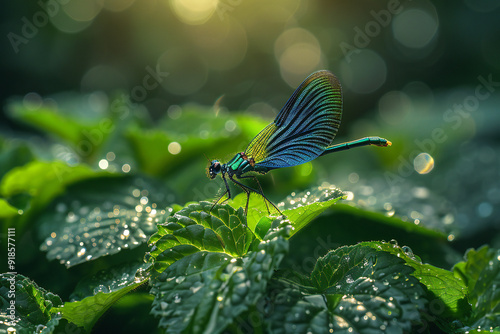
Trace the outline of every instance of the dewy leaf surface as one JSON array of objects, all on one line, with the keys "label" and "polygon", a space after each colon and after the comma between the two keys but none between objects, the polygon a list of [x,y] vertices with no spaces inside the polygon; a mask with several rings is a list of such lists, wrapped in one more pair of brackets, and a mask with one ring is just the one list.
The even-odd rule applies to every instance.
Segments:
[{"label": "dewy leaf surface", "polygon": [[[226,242],[230,239],[235,240],[235,245],[231,244],[231,249],[224,253],[218,252],[216,247],[212,251],[204,250],[199,250],[180,259],[172,264],[156,278],[152,280],[152,293],[156,295],[151,313],[160,318],[160,327],[164,328],[168,333],[219,333],[253,307],[264,294],[269,280],[288,250],[289,222],[277,220],[261,242],[248,252],[249,240],[236,230],[238,226],[242,226],[241,222],[233,224],[234,232],[231,236],[227,235],[220,238]],[[228,216],[224,214],[223,221],[227,223]],[[225,228],[219,228],[222,235]],[[232,213],[231,207],[226,210]],[[205,217],[205,222],[211,218]]]},{"label": "dewy leaf surface", "polygon": [[270,311],[266,316],[267,329],[275,333],[331,333],[401,333],[410,331],[413,323],[420,321],[419,310],[423,309],[426,302],[424,289],[420,286],[416,278],[411,275],[414,270],[406,265],[404,261],[389,253],[378,251],[363,245],[341,247],[318,259],[309,280],[296,281],[285,276],[275,279],[267,291],[272,297]]},{"label": "dewy leaf surface", "polygon": [[53,204],[40,218],[38,223],[40,235],[46,239],[41,246],[41,250],[46,251],[48,260],[57,259],[62,263],[69,267],[107,255],[118,253],[123,249],[132,249],[146,242],[151,234],[155,233],[157,222],[164,221],[171,211],[167,206],[175,197],[166,190],[154,185],[145,178],[135,177],[113,177],[87,181],[81,184],[76,184],[68,189],[67,195],[55,200]]},{"label": "dewy leaf surface", "polygon": [[[7,173],[0,182],[0,195],[6,199],[17,199],[21,196],[25,197],[24,212],[18,217],[12,217],[16,221],[9,223],[20,229],[33,218],[32,216],[46,206],[57,196],[64,192],[67,186],[71,184],[82,180],[111,174],[107,172],[96,172],[87,166],[83,165],[70,166],[60,161],[49,162],[33,161],[25,165],[14,168]],[[19,229],[18,233],[22,233]]]},{"label": "dewy leaf surface", "polygon": [[210,214],[212,203],[205,202],[191,204],[167,218],[166,223],[158,224],[158,231],[150,238],[149,243],[153,246],[147,258],[150,262],[154,262],[154,269],[161,274],[168,266],[185,256],[203,251],[221,254],[226,258],[243,256],[257,239],[246,225],[246,219],[241,208],[237,211],[228,205],[216,205]]},{"label": "dewy leaf surface", "polygon": [[[293,228],[290,236],[292,236],[310,223],[313,219],[340,200],[344,195],[340,189],[331,186],[321,187],[315,187],[300,193],[293,193],[284,200],[276,205],[291,223]],[[261,196],[251,193],[248,216],[247,217],[248,225],[253,231],[257,231],[257,235],[261,235],[263,226],[268,226],[269,220],[262,217],[268,215],[265,201]],[[241,193],[228,203],[234,208],[245,207],[247,197],[245,193]],[[267,203],[267,206],[273,215],[278,214],[271,204]]]},{"label": "dewy leaf surface", "polygon": [[500,250],[483,246],[477,250],[473,249],[468,250],[465,256],[465,261],[458,263],[453,270],[455,274],[463,279],[466,283],[469,291],[468,298],[469,302],[472,306],[472,314],[466,322],[472,329],[488,331],[495,329],[500,331],[500,289],[498,288],[500,284]]},{"label": "dewy leaf surface", "polygon": [[[61,299],[56,295],[41,288],[35,283],[28,278],[22,275],[0,274],[0,286],[1,318],[3,322],[0,326],[0,330],[12,327],[16,329],[18,333],[33,333],[35,330],[39,332],[43,330],[50,321],[55,317],[52,313],[54,308],[63,304]],[[15,312],[11,314],[11,300],[15,300]],[[13,314],[14,319],[10,318]]]},{"label": "dewy leaf surface", "polygon": [[405,246],[399,247],[396,242],[389,243],[385,242],[363,242],[361,245],[369,246],[377,250],[382,250],[390,253],[404,260],[407,266],[411,266],[415,271],[411,274],[415,277],[424,285],[432,295],[436,310],[434,316],[449,317],[457,317],[461,318],[470,312],[470,308],[466,301],[467,289],[465,283],[461,278],[454,275],[451,271],[436,267],[429,264],[423,264],[419,258],[413,254],[410,248]]},{"label": "dewy leaf surface", "polygon": [[59,103],[66,104],[66,108],[59,109],[55,107],[46,105],[38,106],[27,106],[21,102],[11,103],[8,107],[10,115],[48,133],[53,134],[77,148],[83,149],[83,147],[91,146],[92,147],[99,146],[105,142],[107,136],[113,131],[114,127],[113,121],[109,117],[105,118],[88,105],[89,101],[85,96],[75,96],[65,101],[59,101]]},{"label": "dewy leaf surface", "polygon": [[107,310],[112,304],[129,292],[145,282],[149,278],[145,274],[148,264],[128,264],[121,267],[100,272],[94,277],[82,280],[82,281],[73,295],[74,299],[83,299],[71,302],[67,302],[61,307],[56,308],[53,312],[60,312],[63,318],[80,327],[83,327],[89,333],[95,323]]}]

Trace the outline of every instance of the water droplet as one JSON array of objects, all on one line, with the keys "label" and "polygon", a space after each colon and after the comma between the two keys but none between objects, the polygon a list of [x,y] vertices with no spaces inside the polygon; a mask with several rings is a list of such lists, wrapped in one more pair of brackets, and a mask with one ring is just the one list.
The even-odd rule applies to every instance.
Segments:
[{"label": "water droplet", "polygon": [[85,255],[86,251],[86,249],[87,248],[83,247],[78,251],[77,256],[79,257],[83,257],[81,256]]},{"label": "water droplet", "polygon": [[78,218],[73,212],[68,212],[67,216],[66,217],[66,222],[71,223],[75,222],[79,219]]},{"label": "water droplet", "polygon": [[190,287],[190,289],[192,292],[194,294],[200,290],[203,286],[201,283],[199,286],[195,287]]},{"label": "water droplet", "polygon": [[401,247],[403,251],[407,256],[412,257],[414,256],[412,249],[408,246],[405,246]]},{"label": "water droplet", "polygon": [[93,294],[95,295],[100,292],[107,293],[109,292],[109,289],[105,286],[101,284],[102,285],[99,285],[93,289]]}]

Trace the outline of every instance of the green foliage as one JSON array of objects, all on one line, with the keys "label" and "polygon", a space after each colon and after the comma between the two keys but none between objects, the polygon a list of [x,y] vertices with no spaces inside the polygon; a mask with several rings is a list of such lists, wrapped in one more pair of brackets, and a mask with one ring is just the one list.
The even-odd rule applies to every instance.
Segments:
[{"label": "green foliage", "polygon": [[442,232],[434,229],[428,228],[424,226],[412,224],[402,220],[400,217],[394,216],[390,217],[383,213],[364,208],[360,208],[350,205],[342,203],[339,203],[338,208],[338,212],[345,212],[353,216],[357,216],[374,221],[376,221],[386,225],[398,228],[408,232],[409,233],[419,234],[424,236],[428,236],[434,238],[440,238],[445,239],[446,235]]},{"label": "green foliage", "polygon": [[427,264],[423,264],[419,257],[413,254],[412,250],[408,246],[400,247],[395,243],[366,242],[361,244],[396,255],[399,258],[404,260],[406,265],[411,266],[415,271],[411,274],[415,277],[427,288],[434,301],[440,304],[439,316],[446,317],[457,317],[461,319],[471,310],[466,301],[467,289],[462,279],[456,276],[450,271]]},{"label": "green foliage", "polygon": [[46,251],[48,260],[57,259],[68,267],[83,263],[104,256],[118,253],[123,249],[132,249],[146,242],[150,235],[156,231],[156,223],[164,220],[171,212],[166,206],[168,202],[168,189],[154,185],[145,178],[124,176],[101,178],[75,184],[68,189],[68,195],[57,198],[47,212],[39,217],[38,221],[40,234],[45,240],[40,249]]},{"label": "green foliage", "polygon": [[71,302],[67,302],[61,307],[56,308],[53,312],[60,312],[61,316],[77,326],[82,327],[89,333],[97,320],[107,311],[110,306],[126,294],[136,288],[147,280],[147,276],[142,274],[147,266],[146,264],[128,264],[118,268],[113,268],[97,273],[94,277],[82,280],[77,287],[74,296],[80,300]]},{"label": "green foliage", "polygon": [[[287,237],[291,228],[287,222],[276,221],[263,240],[250,252],[247,247],[251,244],[247,238],[249,234],[242,231],[247,229],[238,218],[231,219],[233,228],[231,234],[223,227],[219,230],[221,235],[226,235],[225,241],[237,241],[229,246],[226,253],[215,248],[208,250],[204,250],[184,256],[165,269],[157,278],[151,281],[153,287],[151,291],[155,296],[151,313],[160,318],[159,326],[171,333],[191,332],[198,333],[206,332],[213,333],[221,333],[228,326],[250,309],[254,308],[257,302],[264,296],[267,284],[288,250]],[[232,247],[238,245],[245,246],[239,249]],[[243,219],[240,208],[239,216]],[[225,209],[219,209],[220,213]],[[183,214],[182,210],[178,214]]]},{"label": "green foliage", "polygon": [[[292,196],[289,196],[278,204],[282,214],[286,216],[291,222],[292,226],[291,237],[309,224],[314,218],[339,201],[344,195],[340,189],[333,187],[316,187]],[[267,216],[268,210],[275,214],[279,214],[262,196],[255,194],[251,194],[252,207],[247,214],[247,224],[252,230],[257,231],[257,236],[261,236],[266,233],[272,220]],[[247,198],[246,194],[243,193],[236,196],[233,200],[229,200],[229,204],[234,208],[245,207]]]},{"label": "green foliage", "polygon": [[18,214],[18,210],[7,202],[5,199],[1,198],[0,199],[0,218],[5,218],[3,219],[10,218],[11,218],[17,215]]},{"label": "green foliage", "polygon": [[[186,256],[202,251],[212,252],[221,258],[244,256],[256,238],[246,224],[242,208],[237,211],[227,205],[215,207],[212,215],[210,211],[212,204],[208,202],[202,202],[197,204],[191,204],[167,218],[166,223],[158,224],[158,232],[152,236],[149,242],[153,246],[147,258],[149,262],[154,262],[154,269],[159,273],[163,273],[168,266]],[[216,259],[211,257],[211,261]]]},{"label": "green foliage", "polygon": [[462,316],[462,320],[470,326],[466,329],[485,330],[493,330],[500,331],[500,294],[497,288],[500,281],[500,250],[496,249],[492,249],[487,246],[484,246],[477,250],[472,249],[468,250],[465,256],[465,261],[459,263],[454,266],[453,270],[456,276],[462,278],[466,283],[468,294],[468,300],[472,308],[472,313]]},{"label": "green foliage", "polygon": [[411,330],[413,324],[418,323],[420,319],[420,313],[424,308],[426,303],[424,290],[419,284],[417,279],[411,276],[413,269],[405,265],[404,260],[361,244],[354,246],[345,246],[332,251],[318,260],[310,276],[299,281],[286,277],[290,275],[278,276],[270,288],[274,297],[271,301],[273,312],[266,317],[267,326],[270,331],[278,333],[343,331],[347,332],[370,333],[401,332]]},{"label": "green foliage", "polygon": [[[8,321],[7,307],[10,278],[16,280],[16,302],[15,327],[19,333],[57,333],[62,331],[109,332],[108,325],[116,332],[221,333],[254,332],[291,333],[323,332],[394,333],[432,331],[436,326],[449,333],[499,329],[499,298],[497,290],[500,268],[498,250],[488,247],[468,251],[463,262],[459,262],[462,253],[449,246],[451,214],[438,205],[441,199],[413,185],[398,185],[399,207],[382,192],[388,186],[378,178],[341,190],[325,181],[329,163],[314,162],[300,167],[273,171],[273,180],[266,176],[259,178],[265,192],[281,212],[257,194],[251,194],[248,213],[243,212],[248,198],[242,193],[222,204],[213,205],[218,189],[225,186],[221,180],[209,181],[203,171],[207,163],[203,154],[224,161],[245,148],[248,142],[267,122],[242,114],[230,114],[189,106],[169,111],[163,119],[153,122],[142,115],[140,105],[129,105],[120,114],[114,109],[93,113],[78,100],[66,105],[75,107],[70,114],[46,105],[36,110],[18,103],[9,107],[13,117],[45,132],[53,151],[62,150],[64,155],[39,154],[42,150],[36,141],[0,141],[0,215],[5,236],[14,226],[16,234],[16,267],[42,285],[50,286],[61,298],[43,289],[24,276],[1,275],[2,324]],[[412,247],[400,246],[395,241],[383,242],[396,238]],[[79,151],[88,141],[89,152]]]},{"label": "green foliage", "polygon": [[49,333],[50,331],[44,327],[51,327],[58,322],[58,317],[52,313],[63,303],[60,297],[40,287],[28,278],[22,275],[7,274],[0,274],[0,299],[2,306],[1,316],[3,321],[0,326],[0,330],[5,330],[9,327],[19,328],[19,333],[32,333],[35,331],[38,333]]},{"label": "green foliage", "polygon": [[[67,142],[71,145],[76,146],[88,136],[92,132],[97,130],[104,125],[112,128],[113,124],[110,120],[101,120],[97,118],[89,120],[89,117],[82,117],[68,116],[67,112],[49,107],[35,108],[28,107],[20,103],[12,103],[10,107],[11,116],[21,120],[41,130],[54,135]],[[105,134],[108,135],[111,129],[106,129]],[[102,143],[105,138],[99,142]]]},{"label": "green foliage", "polygon": [[101,175],[107,175],[110,173],[104,172],[96,172],[85,165],[70,166],[60,161],[49,162],[33,161],[23,166],[17,167],[9,171],[2,179],[0,183],[0,195],[13,206],[20,210],[21,216],[11,216],[10,225],[18,227],[18,233],[22,233],[23,226],[53,200],[56,196],[61,194],[69,184]]}]

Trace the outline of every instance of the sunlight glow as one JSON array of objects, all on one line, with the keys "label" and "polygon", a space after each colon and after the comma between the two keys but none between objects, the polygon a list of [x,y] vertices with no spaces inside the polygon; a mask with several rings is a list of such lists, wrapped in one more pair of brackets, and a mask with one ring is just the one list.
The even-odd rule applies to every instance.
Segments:
[{"label": "sunlight glow", "polygon": [[193,25],[199,25],[204,23],[209,20],[216,10],[218,4],[218,0],[171,0],[170,4],[173,10],[180,20],[185,23]]}]

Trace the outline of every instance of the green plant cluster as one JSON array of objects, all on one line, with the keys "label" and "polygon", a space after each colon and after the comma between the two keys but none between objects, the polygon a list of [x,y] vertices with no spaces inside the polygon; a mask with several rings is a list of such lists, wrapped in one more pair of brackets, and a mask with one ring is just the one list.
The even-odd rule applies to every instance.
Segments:
[{"label": "green plant cluster", "polygon": [[[2,138],[0,149],[0,215],[4,234],[10,227],[16,230],[16,274],[5,273],[0,276],[1,334],[13,327],[20,333],[100,332],[187,333],[427,333],[439,330],[451,333],[500,332],[500,295],[497,288],[500,277],[500,251],[487,246],[469,250],[459,261],[442,231],[364,207],[345,204],[347,195],[337,188],[324,184],[312,186],[314,178],[299,167],[277,174],[275,183],[288,183],[279,189],[291,195],[276,202],[283,215],[268,211],[262,198],[252,194],[248,214],[244,214],[245,194],[241,194],[226,203],[214,205],[209,199],[218,193],[204,186],[209,183],[202,171],[204,152],[226,158],[243,146],[267,123],[244,114],[216,114],[210,110],[186,105],[179,114],[153,121],[148,119],[139,105],[125,104],[101,114],[61,113],[59,109],[47,106],[35,109],[14,101],[9,107],[10,115],[36,129],[39,137]],[[16,311],[12,316],[8,309],[12,284],[15,288]],[[360,232],[371,235],[371,240],[350,243]],[[413,247],[401,246],[394,240],[384,241],[388,236]],[[439,267],[441,263],[453,264],[450,270]],[[265,190],[270,189],[270,181],[264,181]],[[302,187],[303,193],[290,193]]]}]

